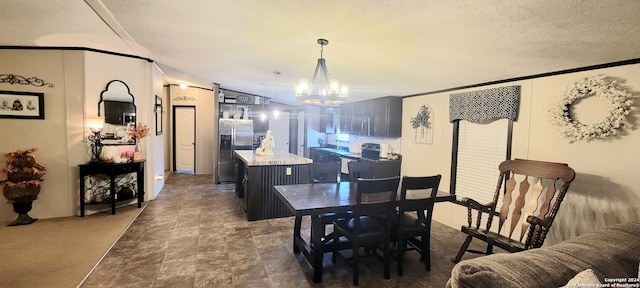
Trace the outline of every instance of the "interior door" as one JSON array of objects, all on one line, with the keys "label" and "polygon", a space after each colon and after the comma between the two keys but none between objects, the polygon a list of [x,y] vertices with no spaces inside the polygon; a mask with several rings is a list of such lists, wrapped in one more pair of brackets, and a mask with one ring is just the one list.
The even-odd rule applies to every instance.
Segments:
[{"label": "interior door", "polygon": [[280,116],[276,119],[271,112],[269,115],[269,128],[272,132],[275,142],[274,152],[281,153],[289,153],[289,135],[290,131],[289,122],[290,112],[286,111],[281,111]]},{"label": "interior door", "polygon": [[191,106],[186,107],[174,107],[175,123],[174,122],[175,131],[174,135],[175,149],[175,168],[176,172],[194,174],[195,172],[195,107]]}]

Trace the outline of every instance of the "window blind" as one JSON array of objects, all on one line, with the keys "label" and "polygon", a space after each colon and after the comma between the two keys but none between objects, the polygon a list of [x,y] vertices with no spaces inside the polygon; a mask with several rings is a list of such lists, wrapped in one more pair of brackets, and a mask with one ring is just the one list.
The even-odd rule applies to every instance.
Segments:
[{"label": "window blind", "polygon": [[[463,120],[459,120],[457,160],[456,173],[455,194],[459,200],[465,197],[471,198],[483,204],[489,203],[493,197],[499,174],[498,165],[507,158],[509,120],[505,119],[499,119],[492,122],[483,124],[478,124]],[[497,207],[500,207],[500,199]]]}]

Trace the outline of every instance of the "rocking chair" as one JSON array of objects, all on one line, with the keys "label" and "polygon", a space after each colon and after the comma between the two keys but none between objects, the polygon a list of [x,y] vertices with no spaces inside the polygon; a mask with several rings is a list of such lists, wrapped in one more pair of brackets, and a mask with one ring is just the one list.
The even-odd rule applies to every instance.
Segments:
[{"label": "rocking chair", "polygon": [[[511,253],[541,247],[555,218],[566,193],[575,176],[575,171],[566,164],[529,160],[516,159],[502,162],[499,166],[500,174],[492,202],[484,205],[470,198],[463,198],[462,202],[468,209],[468,226],[463,226],[460,230],[468,236],[452,262],[458,263],[466,251],[476,253],[489,255],[493,253],[493,246],[497,246]],[[487,243],[486,251],[468,250],[470,242],[475,238]],[[497,230],[492,228],[494,217],[498,217],[498,225]],[[483,214],[488,214],[484,227],[481,228]],[[473,224],[472,211],[477,210],[476,220]],[[502,232],[505,222],[509,228],[507,232]],[[502,205],[498,209],[497,205],[499,198],[502,198]]]}]

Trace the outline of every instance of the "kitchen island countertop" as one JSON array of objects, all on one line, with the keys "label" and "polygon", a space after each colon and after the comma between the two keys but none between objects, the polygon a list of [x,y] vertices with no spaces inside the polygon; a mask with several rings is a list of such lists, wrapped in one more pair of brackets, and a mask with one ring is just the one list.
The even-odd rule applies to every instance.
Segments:
[{"label": "kitchen island countertop", "polygon": [[248,166],[260,166],[283,165],[295,165],[310,164],[314,161],[308,158],[289,153],[276,152],[272,155],[268,155],[260,156],[256,155],[254,150],[235,150],[235,154]]}]

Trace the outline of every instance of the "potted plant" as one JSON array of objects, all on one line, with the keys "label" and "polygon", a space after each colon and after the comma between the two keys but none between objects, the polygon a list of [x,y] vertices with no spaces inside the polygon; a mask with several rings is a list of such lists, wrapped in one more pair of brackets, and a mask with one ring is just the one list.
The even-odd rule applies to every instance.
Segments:
[{"label": "potted plant", "polygon": [[41,188],[42,176],[45,174],[46,168],[35,161],[34,153],[39,149],[35,148],[26,150],[18,150],[5,154],[6,159],[6,164],[2,171],[7,174],[7,179],[0,181],[0,184],[4,185],[3,190],[3,195],[13,206],[14,212],[18,213],[18,217],[8,226],[25,225],[30,224],[38,220],[30,217],[27,213],[31,210],[33,201],[36,200]]}]

